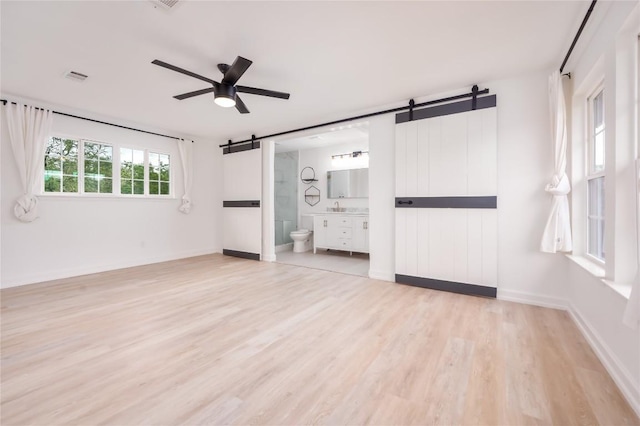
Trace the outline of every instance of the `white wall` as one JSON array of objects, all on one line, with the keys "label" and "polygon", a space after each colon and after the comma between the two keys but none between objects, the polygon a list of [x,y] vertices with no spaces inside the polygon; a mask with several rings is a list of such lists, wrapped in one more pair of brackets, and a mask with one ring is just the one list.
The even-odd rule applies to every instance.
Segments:
[{"label": "white wall", "polygon": [[636,269],[635,198],[633,161],[637,155],[637,109],[638,77],[637,73],[638,37],[640,30],[640,8],[637,2],[610,2],[598,12],[597,6],[593,14],[599,13],[599,23],[583,51],[572,59],[567,69],[572,72],[571,115],[571,155],[573,187],[572,199],[573,205],[572,214],[575,239],[574,256],[579,257],[584,254],[585,238],[584,206],[586,206],[586,184],[584,179],[586,98],[595,85],[604,80],[605,99],[606,157],[606,185],[605,228],[606,264],[604,271],[608,283],[593,275],[577,263],[567,260],[569,289],[568,302],[572,314],[629,402],[640,416],[640,330],[630,328],[621,323],[627,301],[626,292],[613,289],[628,287]]},{"label": "white wall", "polygon": [[[299,179],[298,194],[298,223],[300,223],[300,216],[304,214],[326,212],[328,207],[334,207],[334,203],[338,200],[340,207],[364,209],[369,208],[369,200],[365,198],[328,199],[327,182],[327,171],[334,170],[339,170],[342,168],[332,166],[331,155],[342,154],[360,150],[364,151],[369,150],[369,144],[367,140],[362,141],[333,145],[321,148],[301,150],[299,152],[299,160],[298,165],[299,167],[298,176],[304,167],[312,167],[315,171],[315,176],[318,181],[311,184],[304,184]],[[320,202],[314,206],[308,205],[304,200],[305,190],[313,185],[320,190]]]},{"label": "white wall", "polygon": [[369,277],[389,281],[394,281],[395,275],[395,116],[391,114],[371,118],[369,122],[369,141],[370,163],[369,182],[370,190],[369,205],[370,225],[369,229],[370,261]]},{"label": "white wall", "polygon": [[[4,113],[2,116],[1,150],[1,207],[0,211],[1,237],[1,287],[7,287],[180,258],[220,251],[221,203],[221,150],[211,141],[196,140],[194,150],[193,208],[190,214],[186,215],[178,211],[183,190],[182,170],[177,145],[174,140],[62,116],[54,115],[53,130],[67,135],[140,147],[156,148],[171,153],[174,199],[153,199],[112,197],[40,196],[40,217],[32,223],[22,223],[13,216],[14,201],[22,192],[7,132]],[[91,116],[107,122],[115,122],[110,118]],[[73,110],[74,115],[88,115]],[[50,106],[59,111],[63,109]]]},{"label": "white wall", "polygon": [[553,174],[552,148],[550,137],[547,92],[547,79],[550,69],[515,78],[487,83],[481,87],[487,86],[497,95],[498,127],[498,298],[517,301],[535,301],[543,306],[560,307],[567,294],[565,260],[560,256],[546,254],[539,251],[540,242],[551,204],[551,197],[543,190]]}]

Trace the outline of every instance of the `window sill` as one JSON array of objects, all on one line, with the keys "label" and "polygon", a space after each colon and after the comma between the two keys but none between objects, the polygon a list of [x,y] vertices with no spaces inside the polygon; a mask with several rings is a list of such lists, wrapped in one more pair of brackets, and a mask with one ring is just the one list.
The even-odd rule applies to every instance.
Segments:
[{"label": "window sill", "polygon": [[575,263],[584,269],[592,275],[597,278],[604,279],[605,275],[605,270],[602,266],[597,264],[585,257],[571,254],[567,254],[566,256]]},{"label": "window sill", "polygon": [[171,195],[166,196],[154,195],[129,195],[111,194],[89,193],[80,194],[76,193],[42,193],[35,196],[45,199],[65,198],[76,199],[119,199],[140,199],[163,200],[175,200],[177,196]]},{"label": "window sill", "polygon": [[630,283],[626,284],[622,284],[614,282],[604,279],[602,279],[603,283],[608,286],[623,297],[628,300],[629,299],[631,294],[632,284]]},{"label": "window sill", "polygon": [[584,269],[596,278],[597,278],[605,285],[624,298],[629,300],[631,292],[632,283],[621,283],[615,282],[605,279],[605,269],[601,266],[591,261],[585,257],[571,254],[566,254],[566,257],[573,261],[576,264]]}]

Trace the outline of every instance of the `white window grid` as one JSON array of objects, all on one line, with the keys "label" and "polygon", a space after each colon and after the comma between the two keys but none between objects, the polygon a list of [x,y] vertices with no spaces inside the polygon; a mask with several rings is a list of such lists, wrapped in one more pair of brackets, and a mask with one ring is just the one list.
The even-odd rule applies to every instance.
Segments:
[{"label": "white window grid", "polygon": [[[591,202],[590,182],[602,178],[606,181],[605,173],[606,157],[605,153],[602,161],[603,165],[601,169],[597,169],[595,163],[595,149],[596,137],[601,134],[605,136],[604,143],[606,148],[606,140],[604,116],[604,90],[603,83],[601,82],[587,99],[588,108],[587,109],[588,114],[587,125],[587,138],[586,179],[587,183],[586,188],[587,193],[586,202],[586,217],[587,219],[585,228],[586,242],[586,247],[585,254],[593,261],[604,266],[605,259],[601,258],[590,252],[591,239],[590,230],[592,221],[602,224],[602,227],[598,226],[604,240],[604,227],[606,226],[603,205],[602,214],[592,213]],[[595,120],[594,99],[602,94],[603,103],[603,123],[601,127],[597,129],[595,127]],[[606,198],[606,194],[603,187],[603,192]],[[604,251],[604,241],[603,242],[603,253]]]},{"label": "white window grid", "polygon": [[[149,153],[152,152],[157,154],[166,155],[171,159],[171,153],[160,150],[151,149],[129,145],[121,145],[108,142],[55,133],[50,137],[73,140],[78,142],[78,192],[45,192],[44,187],[44,179],[41,180],[41,184],[40,194],[45,196],[62,197],[103,197],[108,198],[112,197],[123,198],[156,198],[165,199],[174,198],[174,168],[170,162],[169,169],[169,194],[163,195],[149,193]],[[84,142],[111,146],[113,155],[112,162],[113,166],[112,173],[112,193],[86,192],[84,186],[84,179],[85,175],[84,168]],[[134,150],[139,150],[144,152],[144,194],[121,194],[120,148],[126,148]]]}]

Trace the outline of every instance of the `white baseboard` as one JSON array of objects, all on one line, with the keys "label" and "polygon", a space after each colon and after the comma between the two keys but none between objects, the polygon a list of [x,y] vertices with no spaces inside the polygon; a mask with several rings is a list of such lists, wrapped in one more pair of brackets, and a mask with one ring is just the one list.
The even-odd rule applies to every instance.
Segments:
[{"label": "white baseboard", "polygon": [[573,305],[566,300],[562,299],[509,290],[502,290],[498,289],[498,299],[508,301],[556,309],[566,310],[569,314],[586,340],[616,384],[634,411],[640,418],[640,391],[639,384],[635,384],[631,374],[590,324]]},{"label": "white baseboard", "polygon": [[618,387],[636,414],[640,417],[640,384],[634,383],[631,374],[604,342],[598,333],[573,305],[570,305],[568,311],[571,317]]},{"label": "white baseboard", "polygon": [[390,273],[386,271],[381,271],[369,270],[368,274],[369,278],[379,280],[386,281],[395,282],[395,274],[392,272]]},{"label": "white baseboard", "polygon": [[276,256],[275,254],[265,255],[267,254],[263,255],[261,260],[263,261],[270,262],[275,262],[276,260]]},{"label": "white baseboard", "polygon": [[568,304],[567,300],[546,296],[537,295],[529,293],[511,290],[503,290],[499,288],[497,290],[497,299],[502,300],[526,304],[538,306],[555,309],[568,310]]},{"label": "white baseboard", "polygon": [[99,265],[83,266],[52,271],[39,271],[10,279],[3,280],[2,285],[2,289],[37,283],[60,279],[73,277],[132,267],[139,266],[187,258],[192,257],[216,253],[221,253],[221,248],[209,248],[205,249],[188,251],[167,255],[151,257]]}]

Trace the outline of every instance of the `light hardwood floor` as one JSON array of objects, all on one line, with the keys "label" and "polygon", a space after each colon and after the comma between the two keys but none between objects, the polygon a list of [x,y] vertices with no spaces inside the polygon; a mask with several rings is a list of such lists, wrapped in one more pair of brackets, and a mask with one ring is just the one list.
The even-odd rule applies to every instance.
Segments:
[{"label": "light hardwood floor", "polygon": [[122,425],[145,424],[506,424],[596,424],[615,425],[640,423],[588,345],[565,312],[469,296],[463,296],[312,269],[212,255],[2,290],[1,425],[102,424]]}]

